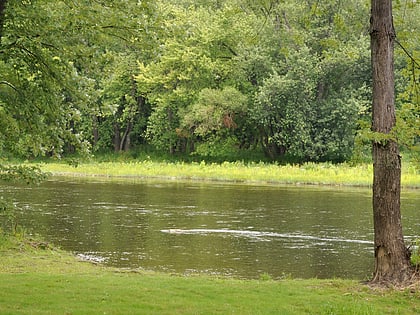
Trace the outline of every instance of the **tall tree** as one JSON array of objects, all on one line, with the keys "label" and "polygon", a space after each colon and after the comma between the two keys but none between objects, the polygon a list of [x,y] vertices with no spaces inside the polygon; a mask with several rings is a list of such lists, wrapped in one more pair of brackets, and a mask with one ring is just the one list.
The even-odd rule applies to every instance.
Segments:
[{"label": "tall tree", "polygon": [[373,150],[374,174],[373,191],[375,272],[372,282],[387,283],[402,283],[408,280],[412,273],[410,265],[410,257],[409,252],[404,243],[401,221],[400,201],[401,159],[397,142],[393,134],[393,129],[396,123],[394,85],[394,44],[396,35],[393,24],[392,7],[392,0],[371,0],[371,26],[370,30],[371,42],[371,53],[373,88],[372,129],[374,133]]}]

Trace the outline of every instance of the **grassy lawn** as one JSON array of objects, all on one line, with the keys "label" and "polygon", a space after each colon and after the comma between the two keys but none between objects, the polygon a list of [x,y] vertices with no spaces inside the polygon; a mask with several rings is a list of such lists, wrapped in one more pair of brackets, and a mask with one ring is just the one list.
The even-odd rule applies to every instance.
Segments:
[{"label": "grassy lawn", "polygon": [[[372,182],[373,167],[369,164],[352,165],[344,164],[316,163],[306,163],[302,165],[281,165],[262,163],[225,162],[220,164],[216,163],[194,162],[190,163],[178,162],[159,162],[148,160],[132,160],[121,162],[117,161],[109,162],[87,162],[78,164],[77,167],[64,163],[41,163],[35,164],[45,171],[55,175],[74,176],[92,176],[138,178],[155,178],[230,181],[236,181],[250,183],[259,183],[263,182],[285,184],[343,185],[356,186],[370,186]],[[402,178],[403,187],[420,188],[420,172],[413,166],[409,164],[403,167]]]},{"label": "grassy lawn", "polygon": [[3,237],[0,241],[0,314],[347,314],[416,314],[420,312],[420,292],[413,290],[374,290],[356,281],[335,279],[331,280],[308,279],[310,280],[288,279],[279,281],[267,280],[244,280],[198,276],[183,276],[142,271],[129,271],[103,267],[78,260],[69,253],[54,249],[49,246],[44,249],[37,249],[25,242]]}]

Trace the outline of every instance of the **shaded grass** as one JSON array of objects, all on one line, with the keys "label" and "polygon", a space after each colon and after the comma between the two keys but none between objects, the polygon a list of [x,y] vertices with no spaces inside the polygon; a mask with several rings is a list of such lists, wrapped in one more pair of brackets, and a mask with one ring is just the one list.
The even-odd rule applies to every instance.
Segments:
[{"label": "shaded grass", "polygon": [[[93,176],[139,178],[158,178],[225,181],[234,181],[252,183],[268,183],[331,185],[370,186],[372,181],[373,168],[371,164],[350,165],[346,164],[316,163],[306,163],[302,165],[281,165],[262,163],[225,162],[220,164],[214,163],[209,164],[204,162],[199,163],[195,162],[190,163],[178,162],[156,162],[149,160],[138,161],[131,160],[124,162],[96,162],[80,163],[76,167],[63,163],[43,163],[37,164],[41,169],[54,175],[75,176]],[[413,165],[407,165],[403,168],[402,183],[405,187],[420,188],[420,173]]]},{"label": "shaded grass", "polygon": [[307,280],[287,279],[279,281],[265,280],[243,280],[202,276],[180,277],[182,276],[142,271],[131,272],[98,266],[76,260],[71,254],[47,246],[43,249],[33,248],[33,244],[22,241],[9,241],[4,238],[0,240],[0,314],[347,314],[415,314],[420,312],[420,293],[415,291],[373,290],[355,281],[338,279],[330,280],[311,279]]}]

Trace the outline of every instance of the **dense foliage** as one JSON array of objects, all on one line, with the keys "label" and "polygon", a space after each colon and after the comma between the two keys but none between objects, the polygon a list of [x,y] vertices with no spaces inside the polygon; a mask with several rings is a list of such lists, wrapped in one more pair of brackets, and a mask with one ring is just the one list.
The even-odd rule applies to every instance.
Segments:
[{"label": "dense foliage", "polygon": [[[45,155],[61,156],[71,153],[100,152],[150,149],[173,154],[178,153],[220,158],[240,156],[246,153],[263,152],[270,160],[291,159],[298,161],[346,161],[363,152],[363,144],[374,136],[370,131],[370,102],[369,3],[365,0],[348,1],[244,0],[180,0],[162,1],[104,0],[32,0],[10,1],[1,0],[0,4],[1,38],[0,73],[0,154],[33,157]],[[396,70],[399,119],[396,134],[400,142],[412,150],[419,146],[419,19],[420,4],[416,1],[398,1],[394,10],[398,37]]]}]

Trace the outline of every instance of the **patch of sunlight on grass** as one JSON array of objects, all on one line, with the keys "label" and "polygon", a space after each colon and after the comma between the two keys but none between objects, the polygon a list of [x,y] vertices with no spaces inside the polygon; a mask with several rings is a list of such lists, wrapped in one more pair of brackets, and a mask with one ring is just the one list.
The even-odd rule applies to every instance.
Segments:
[{"label": "patch of sunlight on grass", "polygon": [[[263,163],[226,162],[218,163],[193,162],[189,163],[181,162],[154,162],[150,160],[138,161],[133,160],[128,162],[101,162],[81,163],[75,167],[62,163],[47,163],[37,164],[43,171],[50,172],[55,175],[70,176],[89,176],[139,178],[156,178],[225,181],[235,181],[253,183],[304,184],[327,185],[371,186],[373,174],[373,168],[371,164],[361,164],[357,165],[322,163],[307,163],[300,165],[282,165]],[[402,177],[403,186],[415,188],[420,187],[420,172],[413,166],[408,165],[403,168]]]}]

